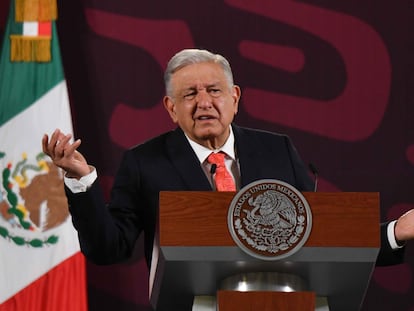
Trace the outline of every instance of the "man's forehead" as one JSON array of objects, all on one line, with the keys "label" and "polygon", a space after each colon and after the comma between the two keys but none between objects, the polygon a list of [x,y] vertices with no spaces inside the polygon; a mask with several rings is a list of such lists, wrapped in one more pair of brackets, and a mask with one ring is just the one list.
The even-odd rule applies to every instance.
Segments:
[{"label": "man's forehead", "polygon": [[203,87],[220,86],[225,85],[227,82],[226,76],[223,70],[219,64],[214,63],[210,62],[200,63],[188,65],[181,68],[174,73],[171,78],[171,81],[175,89],[191,89]]},{"label": "man's forehead", "polygon": [[186,83],[181,84],[180,88],[183,89],[191,89],[208,88],[220,86],[224,84],[224,82],[220,81],[203,82],[197,81],[199,82],[193,81],[189,81]]}]

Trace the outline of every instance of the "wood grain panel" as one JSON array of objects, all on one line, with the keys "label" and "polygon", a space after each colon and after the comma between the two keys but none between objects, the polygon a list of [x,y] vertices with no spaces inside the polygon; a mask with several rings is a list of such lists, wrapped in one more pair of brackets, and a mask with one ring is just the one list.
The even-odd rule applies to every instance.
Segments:
[{"label": "wood grain panel", "polygon": [[[160,193],[160,246],[235,246],[227,226],[227,217],[228,209],[235,193],[229,192],[164,191]],[[379,247],[379,194],[375,192],[364,193],[356,192],[334,192],[330,193],[318,192],[307,192],[303,193],[311,208],[313,223],[311,232],[305,247]]]}]

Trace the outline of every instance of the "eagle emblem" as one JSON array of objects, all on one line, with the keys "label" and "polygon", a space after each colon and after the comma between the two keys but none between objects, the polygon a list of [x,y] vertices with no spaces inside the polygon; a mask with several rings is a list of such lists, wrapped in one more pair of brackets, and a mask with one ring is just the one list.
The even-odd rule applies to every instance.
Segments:
[{"label": "eagle emblem", "polygon": [[68,219],[69,214],[67,202],[64,192],[62,172],[52,163],[45,160],[45,155],[41,152],[31,161],[24,152],[22,158],[15,163],[9,160],[5,162],[6,152],[0,152],[1,169],[0,188],[0,236],[20,246],[41,247],[48,245],[56,244],[59,238],[56,234],[47,234],[52,229],[58,227]]},{"label": "eagle emblem", "polygon": [[277,180],[259,180],[248,185],[239,191],[233,199],[229,208],[228,217],[228,226],[233,239],[240,248],[252,256],[268,260],[277,260],[291,255],[298,250],[306,241],[310,233],[312,216],[309,205],[301,193],[294,187],[284,182]]}]

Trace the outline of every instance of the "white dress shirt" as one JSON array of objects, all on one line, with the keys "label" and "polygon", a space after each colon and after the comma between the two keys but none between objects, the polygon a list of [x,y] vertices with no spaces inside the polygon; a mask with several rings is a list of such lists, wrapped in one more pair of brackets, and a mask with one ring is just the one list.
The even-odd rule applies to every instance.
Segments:
[{"label": "white dress shirt", "polygon": [[211,164],[207,160],[208,156],[213,152],[216,153],[222,151],[225,155],[225,164],[227,169],[232,176],[235,182],[237,189],[240,189],[240,173],[238,161],[236,157],[234,136],[231,126],[230,128],[230,134],[227,140],[223,146],[216,150],[212,150],[193,141],[186,135],[188,141],[195,153],[198,158],[203,169],[213,188],[214,186],[213,174],[211,174]]}]

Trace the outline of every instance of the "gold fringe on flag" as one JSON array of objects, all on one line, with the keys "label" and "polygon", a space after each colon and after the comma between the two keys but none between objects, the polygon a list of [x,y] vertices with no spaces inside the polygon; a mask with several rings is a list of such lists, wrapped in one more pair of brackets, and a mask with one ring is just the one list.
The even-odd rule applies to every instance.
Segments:
[{"label": "gold fringe on flag", "polygon": [[33,37],[17,35],[10,35],[11,45],[11,52],[10,57],[12,62],[49,62],[51,59],[51,37],[41,36],[37,37]]},{"label": "gold fringe on flag", "polygon": [[57,19],[57,0],[15,0],[15,18],[16,22],[33,21],[51,21]]}]

